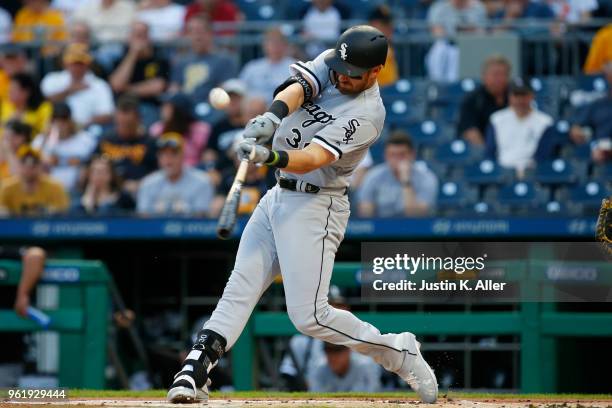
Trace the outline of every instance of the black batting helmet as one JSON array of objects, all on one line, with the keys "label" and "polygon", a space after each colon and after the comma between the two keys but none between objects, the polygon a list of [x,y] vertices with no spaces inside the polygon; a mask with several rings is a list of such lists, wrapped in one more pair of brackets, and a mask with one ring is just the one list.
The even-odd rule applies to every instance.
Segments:
[{"label": "black batting helmet", "polygon": [[334,50],[329,52],[324,58],[325,62],[330,68],[338,73],[349,76],[360,76],[368,70],[379,65],[384,65],[387,55],[388,47],[388,43],[387,39],[381,31],[369,25],[358,25],[348,29],[342,34],[338,40]]}]

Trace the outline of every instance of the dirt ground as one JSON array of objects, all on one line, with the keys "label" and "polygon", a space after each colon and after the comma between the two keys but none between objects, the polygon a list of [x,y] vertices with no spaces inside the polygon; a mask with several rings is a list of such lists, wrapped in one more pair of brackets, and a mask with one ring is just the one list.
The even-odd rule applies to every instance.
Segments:
[{"label": "dirt ground", "polygon": [[[321,407],[356,408],[374,407],[389,408],[400,407],[405,408],[420,406],[430,408],[546,408],[612,408],[612,400],[600,401],[542,400],[532,401],[528,399],[522,400],[497,400],[491,399],[473,400],[441,398],[437,404],[431,405],[422,404],[412,400],[385,399],[280,399],[211,399],[207,404],[190,404],[186,407],[231,408],[235,407],[262,408],[278,407],[297,408],[317,408]],[[177,405],[169,404],[161,399],[137,399],[133,398],[115,399],[88,399],[71,399],[67,401],[42,401],[35,403],[28,401],[19,402],[11,401],[0,401],[0,407],[46,407],[50,408],[69,407],[132,407],[136,408],[147,407],[168,407],[177,408]]]}]

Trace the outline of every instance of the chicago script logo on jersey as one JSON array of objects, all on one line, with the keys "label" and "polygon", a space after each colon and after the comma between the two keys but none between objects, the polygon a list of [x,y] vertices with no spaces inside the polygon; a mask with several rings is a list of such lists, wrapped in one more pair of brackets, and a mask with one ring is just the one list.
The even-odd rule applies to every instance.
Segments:
[{"label": "chicago script logo on jersey", "polygon": [[360,124],[357,119],[350,119],[348,123],[348,127],[346,127],[342,126],[345,131],[345,135],[342,141],[346,144],[347,144],[354,139],[353,136]]},{"label": "chicago script logo on jersey", "polygon": [[319,106],[310,101],[302,103],[301,107],[314,119],[309,119],[302,122],[302,127],[306,128],[316,123],[327,124],[335,120],[336,118],[326,112]]},{"label": "chicago script logo on jersey", "polygon": [[346,43],[342,43],[340,47],[340,52],[342,60],[346,60],[347,56],[347,45]]}]

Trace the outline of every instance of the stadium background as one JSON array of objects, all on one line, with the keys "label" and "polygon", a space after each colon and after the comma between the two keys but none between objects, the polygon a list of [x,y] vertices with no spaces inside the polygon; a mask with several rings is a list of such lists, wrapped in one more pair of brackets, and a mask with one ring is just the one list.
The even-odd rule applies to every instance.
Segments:
[{"label": "stadium background", "polygon": [[[594,33],[610,21],[609,4],[602,0],[590,19],[582,23],[562,23],[559,18],[518,20],[498,34],[503,22],[490,19],[477,34],[459,34],[455,39],[461,54],[472,55],[459,60],[460,79],[446,84],[429,79],[424,60],[435,39],[425,18],[431,2],[410,0],[383,2],[357,0],[335,2],[342,15],[341,27],[365,21],[378,4],[387,4],[394,18],[393,44],[400,79],[381,90],[387,110],[387,131],[371,152],[375,163],[383,162],[384,139],[392,128],[407,129],[416,145],[419,159],[424,160],[441,181],[436,207],[422,217],[352,219],[337,258],[341,262],[358,261],[361,241],[388,240],[424,240],[521,241],[593,240],[599,204],[611,191],[611,164],[592,163],[590,146],[574,146],[567,133],[581,107],[608,91],[604,75],[586,75],[582,70]],[[171,356],[187,344],[194,324],[211,310],[222,291],[233,261],[237,240],[222,243],[214,238],[215,219],[179,216],[140,218],[132,213],[109,217],[66,214],[22,217],[8,215],[0,221],[0,239],[3,246],[42,245],[54,259],[103,260],[127,306],[135,312],[134,326],[143,339],[154,374],[148,379],[154,387],[165,387],[177,366]],[[532,370],[555,374],[556,378],[541,378],[534,389],[521,380],[521,367],[527,360],[521,354],[521,336],[495,329],[495,314],[479,321],[479,313],[520,311],[525,305],[493,306],[396,305],[392,307],[360,303],[358,286],[342,287],[352,309],[363,312],[414,312],[423,318],[422,324],[440,312],[437,327],[453,327],[453,312],[464,313],[476,328],[473,335],[427,332],[425,352],[445,386],[455,389],[484,389],[571,392],[610,392],[606,361],[610,361],[609,335],[604,328],[595,338],[576,330],[544,344],[547,349],[531,357]],[[523,180],[499,168],[493,175],[480,173],[483,152],[462,141],[456,131],[461,101],[479,82],[480,65],[487,56],[484,51],[468,54],[473,46],[490,46],[492,51],[506,55],[514,65],[512,75],[526,77],[534,89],[537,106],[555,119],[555,160],[562,160],[563,172],[556,172],[552,161],[538,164]],[[302,9],[309,6],[308,1],[235,1],[241,21],[214,24],[216,48],[229,54],[240,66],[263,55],[261,44],[266,29],[280,26],[300,59],[310,41],[302,37]],[[276,367],[286,347],[287,335],[269,335],[245,347],[258,355],[255,382],[235,384],[239,387],[278,388]],[[26,373],[58,374],[53,362],[52,339],[31,335],[29,348],[4,349],[4,361],[27,361]],[[44,41],[44,31],[19,44],[38,79],[54,69],[53,58],[46,55],[45,46],[66,44]],[[143,371],[143,364],[128,333],[109,321],[110,335],[128,375]],[[603,318],[601,325],[609,325],[610,307],[606,304],[538,305],[537,312],[555,310]],[[181,30],[175,38],[156,44],[172,64],[189,46]],[[282,288],[277,284],[267,293],[258,308],[263,311],[283,311]],[[221,119],[223,113],[213,110],[203,98],[193,101],[199,119],[210,124]],[[104,387],[125,387],[116,369],[104,383]],[[11,307],[15,290],[4,286],[5,307]],[[38,292],[38,302],[47,302],[53,289],[44,288]],[[9,313],[3,315],[6,328],[21,327]],[[16,1],[1,5],[14,14],[22,7]],[[528,194],[517,194],[516,183],[528,187]],[[93,32],[92,49],[100,47]],[[554,369],[542,369],[545,358]],[[237,239],[244,219],[234,235]],[[9,49],[17,43],[7,42]]]}]

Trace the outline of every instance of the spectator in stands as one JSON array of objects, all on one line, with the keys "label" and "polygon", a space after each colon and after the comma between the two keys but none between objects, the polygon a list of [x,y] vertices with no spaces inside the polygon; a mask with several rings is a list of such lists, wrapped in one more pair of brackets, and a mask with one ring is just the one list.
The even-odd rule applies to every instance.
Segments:
[{"label": "spectator in stands", "polygon": [[[392,42],[394,31],[393,20],[391,11],[389,7],[385,5],[382,5],[377,7],[370,13],[369,20],[370,25],[380,30],[387,38],[390,43]],[[391,45],[388,49],[386,61],[377,78],[379,86],[383,87],[394,83],[398,80],[399,76],[398,68],[394,50]]]},{"label": "spectator in stands", "polygon": [[570,24],[587,23],[592,17],[593,12],[598,9],[598,0],[546,0],[546,2],[553,11],[557,19]]},{"label": "spectator in stands", "polygon": [[395,131],[386,139],[384,155],[385,162],[374,167],[368,171],[358,192],[358,214],[362,217],[389,217],[422,216],[428,214],[436,202],[438,190],[438,180],[435,174],[422,162],[415,162],[416,153],[409,135],[402,131]]},{"label": "spectator in stands", "polygon": [[136,21],[132,25],[128,46],[124,52],[125,56],[110,76],[109,81],[114,92],[119,94],[127,92],[140,97],[142,115],[145,126],[151,125],[159,115],[158,110],[159,98],[165,90],[169,76],[169,63],[154,46],[149,35],[149,28],[145,22]]},{"label": "spectator in stands", "polygon": [[[226,23],[239,21],[242,17],[239,9],[232,0],[194,0],[187,8],[185,15],[185,23],[192,17],[196,15],[204,15],[211,23]],[[217,32],[217,34],[222,35],[233,34],[235,30],[224,29]]]},{"label": "spectator in stands", "polygon": [[157,138],[163,134],[172,132],[179,134],[183,137],[185,146],[184,153],[185,164],[191,166],[197,166],[200,162],[211,132],[211,128],[208,123],[198,120],[195,116],[191,100],[186,95],[179,93],[166,96],[161,109],[161,120],[153,124],[150,129],[150,136]]},{"label": "spectator in stands", "polygon": [[502,12],[503,12],[504,4],[504,0],[482,0],[483,4],[486,8],[487,16],[490,20],[494,18]]},{"label": "spectator in stands", "polygon": [[87,24],[95,34],[97,40],[103,43],[122,42],[127,39],[129,32],[129,28],[135,16],[135,3],[130,0],[102,0],[98,1],[90,1],[83,4],[74,12],[74,21],[81,21]]},{"label": "spectator in stands", "polygon": [[456,134],[477,147],[485,144],[485,132],[488,125],[491,114],[501,109],[505,108],[508,104],[508,85],[510,80],[511,68],[510,62],[504,56],[490,56],[484,63],[482,67],[482,85],[467,95],[465,97],[461,104],[459,121]]},{"label": "spectator in stands", "polygon": [[79,215],[104,216],[125,214],[132,211],[135,207],[135,203],[131,195],[121,189],[121,181],[114,168],[112,161],[107,156],[93,156],[88,166],[85,177],[85,183],[82,194],[73,207],[72,214]]},{"label": "spectator in stands", "polygon": [[266,98],[267,102],[272,102],[274,90],[290,76],[291,72],[289,66],[296,61],[288,55],[288,44],[287,39],[280,29],[275,27],[267,31],[265,35],[262,47],[266,57],[249,61],[242,69],[239,76],[250,93]]},{"label": "spectator in stands", "polygon": [[[95,75],[102,78],[106,78],[108,69],[106,65],[110,64],[107,60],[115,61],[119,59],[118,53],[123,51],[121,47],[116,46],[110,47],[116,49],[114,56],[107,56],[108,52],[108,47],[104,45],[97,46],[95,50],[91,50],[93,35],[89,26],[85,22],[75,21],[71,23],[69,31],[69,38],[64,49],[69,45],[74,43],[81,44],[85,47],[89,48],[91,53],[92,59],[90,66],[90,71]],[[43,61],[46,72],[53,71],[61,71],[63,68],[63,55],[57,55]]]},{"label": "spectator in stands", "polygon": [[165,133],[157,140],[159,166],[159,170],[144,178],[138,192],[137,210],[140,215],[175,215],[206,216],[210,213],[211,205],[214,195],[214,185],[206,173],[200,170],[184,165],[184,147],[183,138],[180,134],[172,133]]},{"label": "spectator in stands", "polygon": [[456,36],[457,32],[472,31],[483,29],[487,21],[486,9],[482,3],[478,0],[443,0],[433,4],[429,10],[427,18],[433,35],[439,38],[451,38]]},{"label": "spectator in stands", "polygon": [[12,23],[12,17],[9,12],[4,9],[5,8],[0,7],[0,44],[4,44],[10,41],[11,37]]},{"label": "spectator in stands", "polygon": [[591,43],[591,45],[584,67],[584,73],[590,75],[600,74],[604,72],[604,66],[608,63],[612,61],[612,24],[608,24],[599,30],[595,35]]},{"label": "spectator in stands", "polygon": [[213,34],[211,25],[205,17],[198,15],[191,18],[187,23],[187,35],[190,41],[191,49],[189,53],[177,61],[172,70],[171,83],[172,81],[171,92],[181,91],[191,97],[195,103],[206,101],[210,90],[226,80],[236,76],[237,70],[235,62],[229,57],[222,54],[213,52]]},{"label": "spectator in stands", "polygon": [[135,195],[141,179],[156,169],[157,165],[154,142],[147,136],[140,119],[138,98],[130,95],[124,95],[118,100],[114,127],[103,136],[96,150],[96,154],[102,154],[109,157],[123,182],[122,188]]},{"label": "spectator in stands", "polygon": [[511,23],[519,19],[550,19],[555,17],[553,10],[544,2],[538,2],[530,0],[505,0],[505,6],[496,17],[499,19],[503,19],[505,23]]},{"label": "spectator in stands", "polygon": [[27,124],[18,120],[10,120],[4,125],[0,140],[0,186],[2,181],[18,173],[18,161],[17,153],[22,146],[26,146],[30,144],[32,136],[32,128]]},{"label": "spectator in stands", "polygon": [[95,76],[90,70],[92,58],[86,45],[74,43],[67,46],[63,54],[63,62],[65,67],[63,71],[49,73],[42,80],[41,87],[44,95],[53,102],[65,102],[70,106],[74,121],[82,127],[87,127],[93,124],[107,125],[112,119],[114,105],[112,91],[109,85],[103,80]]},{"label": "spectator in stands", "polygon": [[[244,101],[246,97],[246,86],[240,80],[232,79],[223,83],[221,87],[227,92],[230,98],[230,102],[224,110],[225,116],[212,127],[211,131],[211,135],[208,141],[207,146],[202,159],[204,165],[207,170],[211,170],[215,168],[220,160],[227,164],[224,153],[234,140],[233,135],[228,138],[225,135],[243,128],[245,123],[243,112]],[[229,163],[233,163],[233,156]]]},{"label": "spectator in stands", "polygon": [[459,49],[452,41],[458,32],[471,32],[483,29],[487,21],[486,9],[479,0],[444,0],[433,4],[429,10],[428,17],[431,33],[436,39],[426,56],[426,66],[429,78],[434,81],[441,82],[453,82],[458,80],[459,74]]},{"label": "spectator in stands", "polygon": [[51,8],[61,11],[65,19],[68,23],[72,23],[72,17],[75,11],[84,4],[88,3],[92,0],[51,0]]},{"label": "spectator in stands", "polygon": [[0,192],[0,213],[21,216],[40,216],[64,212],[68,208],[69,202],[68,196],[60,183],[45,175],[42,166],[40,153],[29,146],[23,144],[17,152],[17,156],[19,160],[18,176],[3,183]]},{"label": "spectator in stands", "polygon": [[66,103],[58,102],[53,107],[52,123],[49,131],[36,137],[31,145],[42,153],[43,161],[50,170],[51,176],[62,184],[68,192],[72,192],[76,187],[80,173],[81,165],[87,162],[96,147],[96,139],[84,130],[80,130],[72,119],[70,108]]},{"label": "spectator in stands", "polygon": [[586,106],[573,120],[573,124],[570,130],[570,138],[575,144],[580,145],[586,143],[591,143],[591,159],[597,163],[601,163],[612,158],[612,61],[609,61],[604,67],[604,71],[608,85],[608,92],[606,96],[595,101]]},{"label": "spectator in stands", "polygon": [[341,23],[343,17],[338,8],[334,6],[333,0],[312,0],[311,4],[305,11],[302,17],[303,31],[303,36],[306,42],[306,52],[309,57],[314,58],[336,41],[340,33]]},{"label": "spectator in stands", "polygon": [[80,21],[75,21],[70,24],[68,43],[77,43],[84,44],[89,47],[91,43],[92,39],[92,35],[91,30],[89,26],[86,22]]},{"label": "spectator in stands", "polygon": [[150,36],[155,41],[167,41],[177,38],[183,30],[183,24],[185,16],[185,7],[179,4],[175,4],[170,0],[144,0],[140,2],[140,8],[136,15],[136,19],[146,23],[150,28]]},{"label": "spectator in stands", "polygon": [[33,136],[46,131],[51,118],[52,107],[50,103],[44,100],[37,81],[30,74],[24,73],[17,73],[12,76],[10,82],[8,98],[0,103],[0,123],[5,123],[9,120],[14,119],[18,119],[26,123],[32,127]]},{"label": "spectator in stands", "polygon": [[[24,5],[18,12],[14,20],[12,40],[16,42],[30,42],[37,41],[44,42],[64,41],[67,37],[66,29],[64,19],[61,12],[50,7],[49,0],[23,0]],[[47,55],[57,50],[53,47],[46,45],[43,49],[43,53]]]},{"label": "spectator in stands", "polygon": [[309,375],[308,386],[309,392],[375,392],[380,391],[381,386],[380,379],[380,367],[374,361],[367,357],[351,351],[348,347],[325,342],[323,347],[326,358],[318,363]]},{"label": "spectator in stands", "polygon": [[535,159],[546,159],[537,151],[541,140],[545,137],[545,133],[553,130],[553,118],[533,107],[534,93],[528,82],[519,78],[513,81],[510,87],[509,107],[492,114],[486,135],[486,154],[492,160],[496,160],[503,167],[514,169],[519,177],[523,177],[525,169],[533,165]]},{"label": "spectator in stands", "polygon": [[0,47],[0,103],[8,98],[9,92],[10,78],[15,74],[28,72],[28,59],[24,49],[20,45],[10,43]]}]

